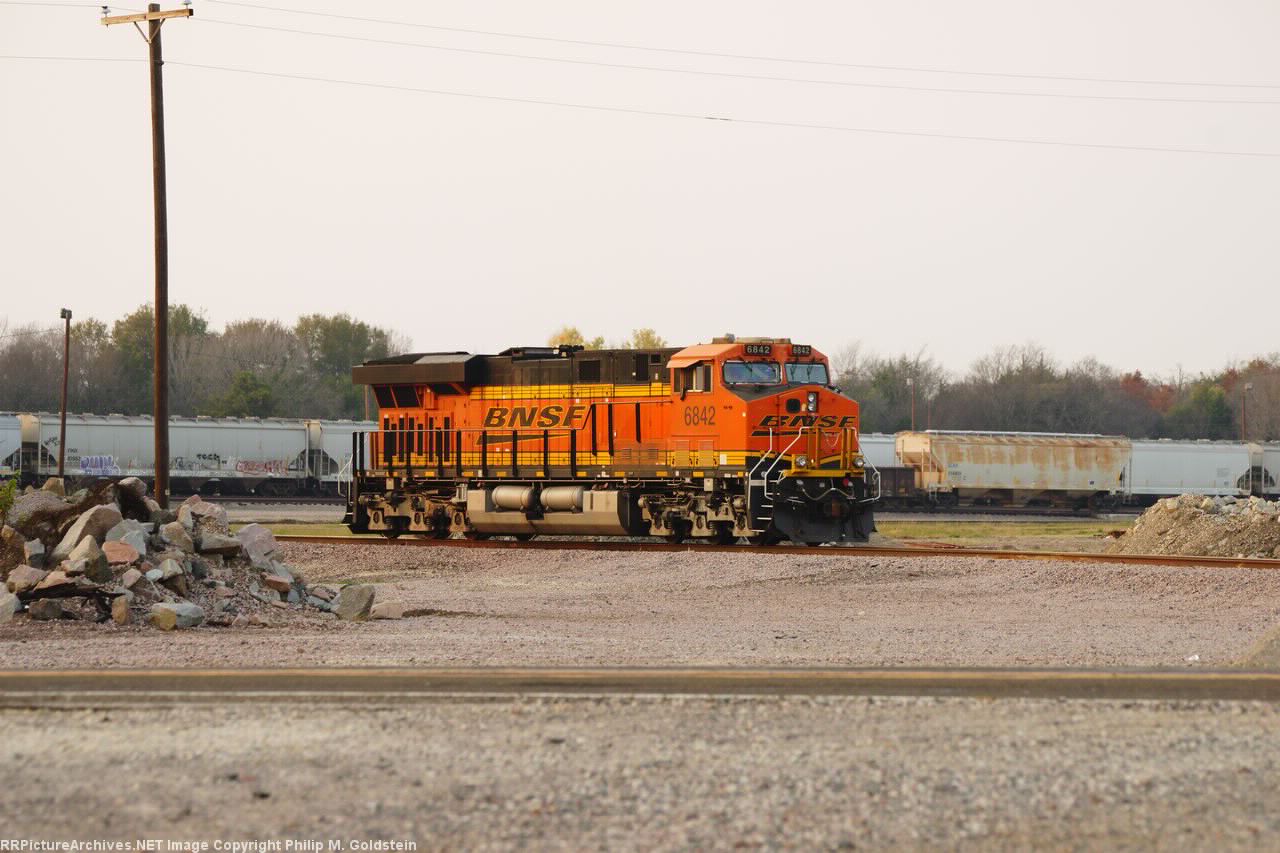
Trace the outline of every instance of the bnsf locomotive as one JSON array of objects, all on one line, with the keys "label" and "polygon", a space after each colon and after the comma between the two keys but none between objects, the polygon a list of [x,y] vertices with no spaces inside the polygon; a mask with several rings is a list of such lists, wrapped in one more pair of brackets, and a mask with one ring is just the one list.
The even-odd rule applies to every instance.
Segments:
[{"label": "bnsf locomotive", "polygon": [[782,339],[736,339],[730,336],[683,349],[586,351],[576,346],[509,349],[495,356],[454,353],[413,354],[367,362],[352,369],[354,382],[372,387],[379,409],[378,429],[353,444],[353,479],[346,521],[353,531],[434,537],[512,535],[523,540],[539,535],[659,536],[674,542],[695,537],[728,544],[740,537],[769,545],[787,539],[804,544],[865,541],[874,529],[872,510],[878,484],[868,481],[858,443],[859,406],[830,385],[827,359],[809,346]]}]

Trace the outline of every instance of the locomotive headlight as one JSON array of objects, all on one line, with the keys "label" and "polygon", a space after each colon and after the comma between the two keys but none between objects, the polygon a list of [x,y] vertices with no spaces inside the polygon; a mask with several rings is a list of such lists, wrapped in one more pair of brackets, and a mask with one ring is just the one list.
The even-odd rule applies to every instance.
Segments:
[{"label": "locomotive headlight", "polygon": [[807,411],[812,412],[816,412],[818,408],[818,393],[812,391],[807,393]]},{"label": "locomotive headlight", "polygon": [[809,461],[806,455],[800,454],[795,459],[795,464],[797,468],[803,468],[807,467]]}]

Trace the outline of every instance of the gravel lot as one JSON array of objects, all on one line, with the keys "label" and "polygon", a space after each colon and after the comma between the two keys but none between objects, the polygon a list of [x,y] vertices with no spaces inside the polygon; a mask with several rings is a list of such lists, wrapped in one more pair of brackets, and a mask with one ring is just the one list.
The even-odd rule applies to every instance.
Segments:
[{"label": "gravel lot", "polygon": [[447,701],[386,708],[309,708],[297,705],[0,712],[0,754],[15,773],[0,803],[6,837],[223,839],[227,838],[416,839],[422,849],[687,849],[856,847],[1257,849],[1273,845],[1280,831],[1279,709],[1269,705],[813,698],[726,699],[636,698]]},{"label": "gravel lot", "polygon": [[0,667],[391,665],[887,665],[1146,667],[1224,666],[1234,661],[1280,620],[1280,572],[954,558],[849,557],[812,549],[780,549],[777,555],[685,553],[638,554],[289,544],[285,556],[310,582],[359,580],[378,583],[380,597],[403,600],[420,617],[354,625],[319,616],[281,628],[205,628],[169,634],[142,627],[15,621],[0,628]]}]

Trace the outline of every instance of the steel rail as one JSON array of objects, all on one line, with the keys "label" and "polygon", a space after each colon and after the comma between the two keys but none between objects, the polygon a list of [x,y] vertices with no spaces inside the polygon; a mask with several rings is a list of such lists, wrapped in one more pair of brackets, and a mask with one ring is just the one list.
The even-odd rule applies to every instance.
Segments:
[{"label": "steel rail", "polygon": [[1133,554],[1108,554],[1081,552],[1023,551],[958,547],[891,547],[871,545],[858,545],[812,548],[783,545],[779,546],[737,545],[719,546],[714,544],[622,541],[591,541],[579,539],[548,539],[525,542],[493,539],[485,540],[412,538],[389,539],[378,536],[335,536],[277,535],[277,541],[289,543],[349,545],[373,545],[395,547],[435,547],[522,550],[550,550],[636,552],[680,552],[858,557],[909,557],[924,558],[951,557],[1168,566],[1280,570],[1280,559],[1201,556]]},{"label": "steel rail", "polygon": [[92,706],[246,702],[366,703],[435,700],[443,698],[523,695],[866,696],[907,696],[1119,700],[1220,700],[1280,702],[1280,673],[1235,671],[1121,671],[1013,669],[888,669],[612,668],[477,668],[224,669],[0,671],[0,707]]}]

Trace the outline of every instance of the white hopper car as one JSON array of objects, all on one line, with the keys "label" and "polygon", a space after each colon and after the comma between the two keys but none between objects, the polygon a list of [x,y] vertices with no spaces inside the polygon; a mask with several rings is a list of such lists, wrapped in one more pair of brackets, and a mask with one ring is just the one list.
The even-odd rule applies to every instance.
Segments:
[{"label": "white hopper car", "polygon": [[20,457],[21,441],[21,429],[16,416],[12,415],[0,414],[0,478],[13,478],[18,472],[18,465]]},{"label": "white hopper car", "polygon": [[[373,422],[242,418],[175,417],[170,419],[170,483],[174,492],[271,495],[336,494],[349,478],[354,434],[374,429]],[[67,415],[65,475],[76,480],[136,476],[149,481],[154,477],[154,429],[150,416]],[[59,415],[51,413],[0,415],[0,472],[34,485],[57,473],[60,429]]]},{"label": "white hopper car", "polygon": [[[1135,499],[1150,498],[1189,493],[1217,496],[1247,497],[1252,494],[1264,495],[1275,493],[1276,467],[1267,468],[1264,460],[1265,446],[1251,443],[1208,441],[1134,440],[1127,472],[1125,494]],[[1272,464],[1280,460],[1273,456]]]}]

